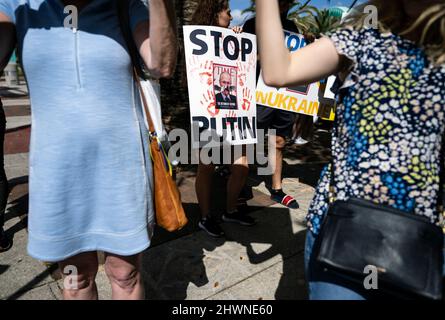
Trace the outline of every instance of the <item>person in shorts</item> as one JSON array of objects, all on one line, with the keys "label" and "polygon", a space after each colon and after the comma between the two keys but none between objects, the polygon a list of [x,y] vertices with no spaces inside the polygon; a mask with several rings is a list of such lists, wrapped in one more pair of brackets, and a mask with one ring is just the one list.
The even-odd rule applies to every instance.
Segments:
[{"label": "person in shorts", "polygon": [[[270,157],[269,161],[275,168],[269,188],[272,200],[293,209],[297,209],[299,205],[295,198],[285,193],[282,186],[283,151],[286,144],[286,138],[291,138],[293,135],[293,129],[297,118],[297,114],[292,112],[271,108],[257,104],[257,114],[258,128],[267,131],[271,129],[275,130],[276,152],[274,158]],[[285,30],[298,33],[298,29],[292,21],[287,19],[288,13],[293,2],[289,0],[279,0],[281,21]],[[256,18],[254,17],[244,23],[243,30],[248,33],[256,34]],[[259,78],[261,69],[260,62],[258,60],[257,71],[257,78]],[[274,138],[269,132],[269,140]]]}]

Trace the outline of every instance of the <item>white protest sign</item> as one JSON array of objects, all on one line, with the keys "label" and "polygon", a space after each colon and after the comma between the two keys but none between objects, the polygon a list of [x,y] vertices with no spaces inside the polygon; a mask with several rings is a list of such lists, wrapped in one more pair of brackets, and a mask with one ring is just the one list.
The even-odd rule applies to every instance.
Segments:
[{"label": "white protest sign", "polygon": [[[192,127],[192,148],[207,147],[214,147],[223,145],[244,145],[257,143],[255,90],[256,74],[257,49],[255,36],[247,33],[237,34],[230,29],[202,26],[184,26],[184,38],[190,108]],[[211,132],[218,137],[218,141],[210,141]]]},{"label": "white protest sign", "polygon": [[328,77],[327,81],[326,90],[325,88],[324,98],[328,99],[335,100],[336,96],[332,89],[336,80],[336,78],[335,76],[331,76],[329,77]]},{"label": "white protest sign", "polygon": [[[318,114],[320,104],[319,97],[319,93],[320,83],[314,83],[307,86],[300,86],[284,88],[275,88],[267,86],[264,82],[261,74],[258,82],[256,94],[256,102],[261,105],[269,107],[313,116]],[[296,51],[306,45],[306,42],[303,36],[289,31],[285,31],[285,46],[292,52]]]}]

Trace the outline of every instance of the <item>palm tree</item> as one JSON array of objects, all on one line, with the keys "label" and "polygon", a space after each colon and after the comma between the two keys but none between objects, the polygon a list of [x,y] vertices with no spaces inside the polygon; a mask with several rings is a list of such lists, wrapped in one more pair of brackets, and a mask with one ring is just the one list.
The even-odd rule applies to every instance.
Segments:
[{"label": "palm tree", "polygon": [[[291,5],[290,9],[290,13],[288,17],[291,20],[293,20],[297,28],[300,33],[306,33],[309,29],[315,28],[315,24],[314,20],[309,17],[313,16],[316,9],[314,6],[309,5],[312,0],[307,0],[302,3],[299,1],[294,1]],[[256,11],[255,0],[251,0],[251,4],[249,8],[245,9],[242,13],[253,13]]]},{"label": "palm tree", "polygon": [[315,9],[316,14],[312,16],[313,21],[315,25],[315,28],[314,26],[309,30],[318,36],[322,34],[326,34],[327,32],[331,31],[336,28],[339,24],[341,20],[339,17],[336,17],[330,14],[329,10],[325,9],[319,10],[320,9]]},{"label": "palm tree", "polygon": [[292,20],[296,26],[299,32],[303,34],[311,31],[316,28],[316,25],[314,17],[317,13],[317,8],[313,6],[309,6],[309,0],[305,4],[298,7],[289,14],[288,19]]}]

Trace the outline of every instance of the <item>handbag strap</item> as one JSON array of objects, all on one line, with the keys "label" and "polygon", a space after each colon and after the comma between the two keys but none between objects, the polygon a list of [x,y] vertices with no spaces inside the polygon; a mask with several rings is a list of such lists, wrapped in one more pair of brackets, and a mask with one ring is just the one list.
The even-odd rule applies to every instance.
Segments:
[{"label": "handbag strap", "polygon": [[128,0],[117,0],[117,7],[120,25],[120,27],[126,43],[132,63],[137,72],[137,75],[141,78],[145,80],[147,79],[146,75],[143,70],[139,53],[138,49],[134,41],[134,39],[130,25],[130,12],[129,14],[130,9]]},{"label": "handbag strap", "polygon": [[127,46],[132,63],[133,67],[133,76],[137,85],[142,98],[142,102],[147,121],[149,127],[149,131],[151,136],[155,136],[156,134],[155,128],[151,116],[149,112],[148,102],[145,96],[145,94],[139,79],[147,80],[147,76],[143,70],[140,55],[134,40],[130,26],[129,4],[129,0],[118,0],[117,5],[120,27]]}]

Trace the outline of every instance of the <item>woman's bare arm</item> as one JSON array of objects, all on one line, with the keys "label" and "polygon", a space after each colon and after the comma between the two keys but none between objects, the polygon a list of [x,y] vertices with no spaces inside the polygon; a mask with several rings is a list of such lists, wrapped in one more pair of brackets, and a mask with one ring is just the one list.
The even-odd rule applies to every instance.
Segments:
[{"label": "woman's bare arm", "polygon": [[277,87],[283,87],[293,85],[304,85],[312,83],[338,72],[343,62],[342,57],[337,52],[332,42],[327,38],[323,38],[291,54],[284,46],[284,37],[283,30],[279,16],[279,8],[277,0],[256,0],[257,18],[256,27],[263,73],[263,77],[266,84]]},{"label": "woman's bare arm", "polygon": [[178,49],[176,31],[176,20],[174,10],[173,1],[169,0],[149,0],[149,6],[150,18],[149,22],[143,22],[136,26],[134,34],[135,41],[139,49],[141,55],[147,67],[151,72],[153,76],[160,78],[167,78],[173,75],[176,65],[177,55]]},{"label": "woman's bare arm", "polygon": [[8,17],[2,13],[0,13],[0,69],[0,73],[5,68],[9,61],[11,55],[15,47],[16,41],[15,27]]}]

